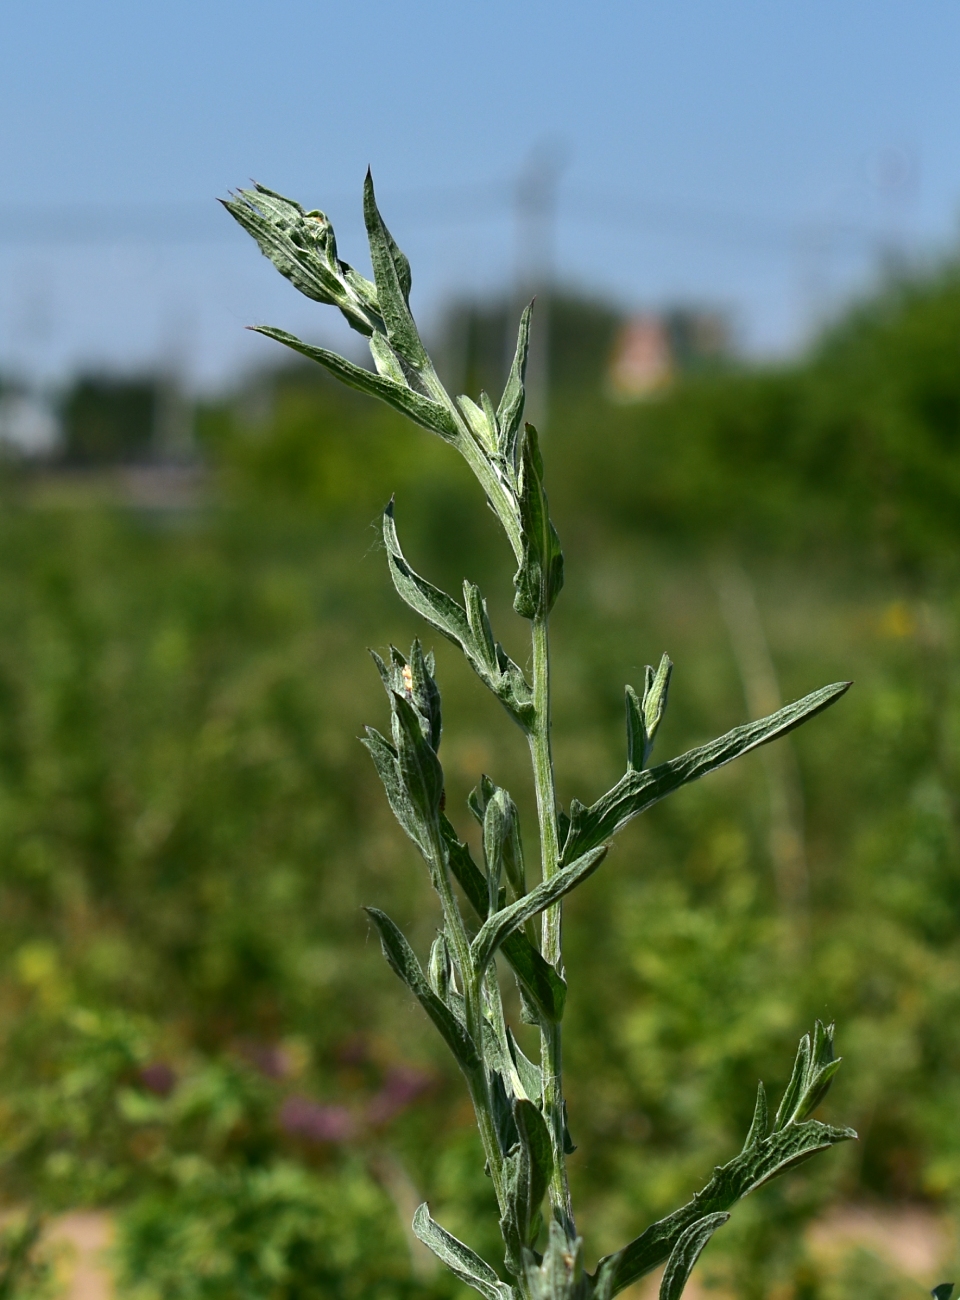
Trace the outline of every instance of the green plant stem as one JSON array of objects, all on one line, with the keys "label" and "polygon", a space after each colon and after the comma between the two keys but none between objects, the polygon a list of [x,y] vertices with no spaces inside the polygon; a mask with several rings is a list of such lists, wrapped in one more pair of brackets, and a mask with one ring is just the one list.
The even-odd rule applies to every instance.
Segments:
[{"label": "green plant stem", "polygon": [[503,1209],[502,1155],[492,1115],[486,1067],[483,1057],[483,1016],[481,983],[473,973],[469,942],[459,907],[453,890],[440,838],[436,836],[431,846],[437,891],[440,897],[446,931],[453,943],[454,954],[463,985],[464,1005],[467,1031],[477,1046],[481,1059],[481,1067],[476,1078],[468,1081],[490,1174],[499,1203]]},{"label": "green plant stem", "polygon": [[432,366],[420,373],[428,394],[448,409],[461,432],[456,445],[482,487],[502,524],[517,561],[521,563],[523,556],[523,545],[516,502],[493,469],[488,458],[477,444],[473,434],[468,428],[458,408],[449,396]]},{"label": "green plant stem", "polygon": [[[536,716],[529,738],[534,775],[540,833],[542,878],[550,880],[559,870],[559,846],[556,797],[551,738],[549,640],[547,616],[541,616],[533,620],[533,687]],[[560,1024],[541,1021],[541,1066],[543,1074],[543,1105],[554,1146],[554,1167],[550,1185],[551,1204],[555,1215],[570,1237],[574,1235],[574,1222],[564,1154],[564,1126],[562,1084],[562,1033]],[[562,906],[559,902],[544,911],[542,925],[542,952],[547,962],[559,968],[561,956],[561,928]]]}]

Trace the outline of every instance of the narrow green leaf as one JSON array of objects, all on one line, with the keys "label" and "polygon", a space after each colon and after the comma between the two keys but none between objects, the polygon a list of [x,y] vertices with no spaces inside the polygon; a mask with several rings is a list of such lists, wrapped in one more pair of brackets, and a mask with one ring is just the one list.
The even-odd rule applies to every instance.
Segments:
[{"label": "narrow green leaf", "polygon": [[672,792],[756,748],[784,735],[836,702],[849,688],[851,682],[841,682],[822,688],[762,719],[734,729],[706,745],[691,750],[676,758],[642,771],[628,771],[619,783],[588,808],[576,801],[571,802],[570,827],[564,844],[562,860],[569,861],[612,836],[633,818]]},{"label": "narrow green leaf", "polygon": [[[536,1009],[538,1015],[548,1022],[559,1023],[563,1016],[567,984],[519,929],[508,936],[501,944],[501,951],[517,976],[521,989]],[[486,917],[487,887],[482,873],[473,861],[467,846],[460,841],[452,825],[446,817],[441,814],[441,831],[448,854],[448,863],[453,874],[478,918],[482,920]]]},{"label": "narrow green leaf", "polygon": [[467,598],[474,604],[470,612],[414,571],[402,554],[396,530],[392,500],[383,513],[383,534],[392,580],[400,598],[439,632],[459,646],[474,671],[525,731],[531,725],[534,712],[532,692],[521,671],[497,642],[493,648],[494,662],[490,661],[490,642],[492,638],[483,601],[474,587]]},{"label": "narrow green leaf", "polygon": [[463,649],[468,658],[476,651],[472,644],[473,639],[466,612],[455,600],[416,573],[406,560],[400,547],[395,522],[394,504],[392,499],[383,511],[383,537],[390,564],[390,571],[396,590],[403,601],[438,631]]},{"label": "narrow green leaf", "polygon": [[645,735],[646,739],[643,766],[646,766],[660,724],[666,709],[669,686],[673,665],[667,655],[663,654],[656,672],[649,665],[646,670],[645,688],[642,707]]},{"label": "narrow green leaf", "polygon": [[[797,1121],[789,1118],[781,1128],[763,1136],[767,1123],[766,1097],[761,1085],[749,1133],[741,1153],[725,1165],[716,1168],[710,1182],[683,1207],[654,1224],[622,1250],[601,1260],[593,1278],[594,1294],[610,1298],[666,1261],[684,1232],[706,1216],[727,1211],[739,1200],[769,1181],[810,1158],[818,1152],[858,1136],[851,1128],[840,1129],[812,1120]],[[784,1097],[794,1092],[792,1079]]]},{"label": "narrow green leaf", "polygon": [[595,871],[606,855],[606,846],[601,846],[586,853],[574,862],[558,871],[551,879],[542,882],[521,898],[498,912],[484,923],[471,945],[471,956],[476,973],[481,974],[497,949],[507,937],[529,919],[561,899]]},{"label": "narrow green leaf", "polygon": [[453,966],[446,937],[441,931],[432,944],[428,965],[428,981],[432,989],[443,1002],[449,1004],[449,998],[452,985]]},{"label": "narrow green leaf", "polygon": [[514,1300],[515,1293],[512,1287],[501,1281],[493,1268],[471,1249],[434,1221],[430,1215],[428,1205],[424,1202],[416,1209],[412,1225],[415,1236],[443,1262],[458,1279],[474,1289],[486,1300]]},{"label": "narrow green leaf", "polygon": [[468,795],[467,800],[468,807],[479,825],[482,829],[487,804],[498,787],[487,774],[482,774],[480,781]]},{"label": "narrow green leaf", "polygon": [[758,1090],[753,1117],[744,1143],[743,1152],[751,1152],[767,1134],[769,1126],[769,1113],[764,1085],[762,1081],[758,1083]]},{"label": "narrow green leaf", "polygon": [[495,797],[489,801],[485,811],[482,840],[483,855],[486,869],[488,889],[488,916],[494,915],[498,911],[504,862],[504,841],[508,833],[505,811],[502,800]]},{"label": "narrow green leaf", "polygon": [[400,930],[388,916],[377,908],[367,907],[365,911],[377,927],[385,957],[392,968],[412,992],[444,1038],[462,1070],[469,1078],[481,1067],[481,1059],[477,1047],[469,1036],[462,1022],[431,988],[412,949]]},{"label": "narrow green leaf", "polygon": [[367,727],[365,736],[360,742],[368,749],[384,787],[390,807],[398,823],[425,857],[429,852],[429,840],[428,829],[412,803],[405,788],[398,764],[396,750],[375,728]]},{"label": "narrow green leaf", "polygon": [[397,766],[403,786],[419,820],[426,825],[431,825],[437,820],[444,789],[443,772],[436,753],[422,729],[419,712],[404,695],[394,691],[392,707],[393,741],[397,756]]},{"label": "narrow green leaf", "polygon": [[328,350],[308,344],[282,330],[265,326],[253,326],[252,330],[281,343],[304,356],[322,365],[347,386],[381,399],[423,427],[440,435],[444,440],[456,443],[460,432],[448,411],[440,404],[388,378],[365,369]]},{"label": "narrow green leaf", "polygon": [[518,1076],[524,1092],[529,1100],[538,1104],[542,1096],[543,1086],[542,1072],[540,1066],[529,1060],[519,1046],[509,1026],[507,1030],[508,1040],[508,1046]]},{"label": "narrow green leaf", "polygon": [[461,395],[457,400],[462,413],[476,440],[488,456],[498,451],[497,440],[496,422],[491,424],[486,411],[475,403],[467,395]]},{"label": "narrow green leaf", "polygon": [[[519,815],[515,804],[507,791],[490,783],[492,788],[484,801],[483,820],[483,849],[491,900],[490,916],[497,910],[501,879],[504,871],[515,897],[520,898],[526,893],[525,868],[519,826]],[[496,891],[491,883],[496,878]]]},{"label": "narrow green leaf", "polygon": [[854,1130],[833,1128],[813,1120],[769,1135],[750,1152],[744,1152],[726,1165],[717,1168],[711,1181],[686,1206],[654,1224],[620,1252],[599,1262],[597,1277],[602,1270],[611,1269],[613,1274],[611,1296],[616,1294],[665,1262],[682,1232],[705,1214],[727,1210],[751,1191],[833,1145],[856,1137]]},{"label": "narrow green leaf", "polygon": [[486,669],[492,677],[499,672],[499,664],[496,644],[493,635],[486,604],[477,586],[465,579],[463,586],[464,596],[464,608],[476,651],[482,659]]},{"label": "narrow green leaf", "polygon": [[409,262],[399,249],[383,221],[376,202],[372,176],[369,169],[365,178],[363,202],[364,215],[378,299],[389,342],[394,351],[416,370],[421,371],[429,365],[429,359],[421,341],[409,305],[411,274]]},{"label": "narrow green leaf", "polygon": [[518,449],[520,457],[518,489],[523,557],[514,579],[515,592],[514,607],[517,613],[529,619],[545,616],[549,613],[563,585],[563,558],[558,536],[549,516],[548,504],[543,482],[543,466],[535,428],[527,423]]},{"label": "narrow green leaf", "polygon": [[409,659],[410,681],[409,693],[420,716],[425,737],[434,751],[438,751],[442,733],[441,697],[435,679],[424,654],[418,637],[413,642]]},{"label": "narrow green leaf", "polygon": [[522,312],[515,355],[496,415],[501,455],[514,474],[517,474],[516,451],[518,434],[522,420],[525,398],[525,377],[529,343],[530,325],[533,306],[532,301]]},{"label": "narrow green leaf", "polygon": [[377,373],[402,387],[410,387],[405,373],[399,359],[382,333],[374,332],[369,341],[369,347],[376,367]]},{"label": "narrow green leaf", "polygon": [[[502,1070],[489,1070],[489,1082],[488,1093],[491,1111],[501,1152],[505,1157],[516,1146],[519,1140],[514,1114],[512,1092],[508,1090],[507,1084]],[[495,1051],[499,1054],[499,1042]]]},{"label": "narrow green leaf", "polygon": [[[529,999],[538,1019],[559,1023],[563,1017],[567,987],[565,980],[544,958],[528,937],[520,931],[516,931],[501,942],[500,950],[512,968],[519,981],[521,998]],[[525,1017],[525,1023],[538,1023]]]},{"label": "narrow green leaf", "polygon": [[506,1259],[507,1267],[518,1276],[524,1266],[524,1249],[533,1246],[541,1224],[540,1207],[551,1177],[553,1168],[553,1150],[546,1124],[538,1107],[526,1099],[514,1102],[513,1117],[519,1140],[516,1149],[505,1158],[504,1165],[507,1204],[501,1222],[501,1228],[507,1250]]},{"label": "narrow green leaf", "polygon": [[773,1126],[774,1132],[779,1131],[794,1119],[802,1094],[804,1083],[809,1073],[811,1047],[809,1035],[804,1035],[800,1041],[792,1072],[775,1117]]},{"label": "narrow green leaf", "polygon": [[498,447],[497,432],[498,428],[497,417],[491,400],[488,394],[485,390],[481,390],[480,399],[480,405],[484,415],[488,428],[493,432],[493,444],[491,450],[496,453]]},{"label": "narrow green leaf", "polygon": [[819,1019],[815,1024],[811,1056],[811,1069],[797,1113],[796,1118],[802,1120],[812,1114],[828,1092],[841,1061],[834,1053],[834,1024],[826,1026]]},{"label": "narrow green leaf", "polygon": [[645,762],[647,739],[641,702],[632,686],[626,685],[625,694],[627,745],[627,772],[639,771],[643,769]]},{"label": "narrow green leaf", "polygon": [[825,1026],[818,1020],[815,1025],[812,1044],[809,1035],[805,1035],[800,1042],[794,1068],[774,1123],[775,1131],[788,1123],[803,1121],[814,1111],[826,1095],[842,1060],[835,1057],[833,1047],[834,1025]]},{"label": "narrow green leaf", "polygon": [[669,1257],[660,1286],[659,1300],[680,1300],[693,1268],[707,1243],[717,1229],[729,1220],[730,1214],[720,1212],[707,1215],[693,1223],[680,1235]]},{"label": "narrow green leaf", "polygon": [[589,1279],[584,1276],[582,1257],[582,1241],[579,1237],[571,1239],[555,1218],[551,1217],[548,1227],[548,1243],[541,1260],[534,1252],[528,1251],[524,1255],[526,1287],[531,1300],[580,1300],[589,1294]]},{"label": "narrow green leaf", "polygon": [[528,1224],[532,1224],[537,1211],[545,1195],[553,1173],[554,1161],[552,1144],[547,1126],[539,1107],[531,1100],[517,1099],[514,1104],[514,1116],[522,1148],[526,1151],[530,1170],[527,1196],[528,1214]]}]

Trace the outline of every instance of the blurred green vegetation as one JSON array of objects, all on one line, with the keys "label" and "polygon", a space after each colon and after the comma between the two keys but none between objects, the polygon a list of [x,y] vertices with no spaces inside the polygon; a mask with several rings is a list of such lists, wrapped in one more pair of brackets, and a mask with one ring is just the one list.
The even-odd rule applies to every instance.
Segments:
[{"label": "blurred green vegetation", "polygon": [[103,376],[81,376],[65,393],[60,412],[64,438],[63,454],[68,462],[79,465],[89,465],[135,460],[148,455],[157,420],[158,384],[150,379],[119,379]]},{"label": "blurred green vegetation", "polygon": [[[421,863],[393,824],[357,734],[385,707],[364,647],[406,643],[420,630],[392,593],[378,541],[379,508],[394,491],[405,548],[418,569],[449,590],[467,575],[482,585],[506,648],[525,661],[524,628],[509,610],[509,558],[465,470],[441,442],[303,368],[269,374],[197,413],[197,435],[212,477],[203,501],[172,511],[50,504],[28,472],[7,472],[0,515],[0,1167],[5,1202],[43,1215],[86,1204],[117,1209],[120,1293],[159,1299],[448,1296],[457,1288],[411,1245],[406,1226],[418,1198],[475,1247],[496,1251],[495,1215],[461,1083],[371,939],[360,905],[384,906],[424,952],[435,928]],[[838,1280],[804,1247],[801,1228],[835,1200],[919,1201],[952,1216],[960,1207],[960,852],[958,840],[960,429],[960,266],[888,284],[829,330],[802,362],[693,375],[655,403],[614,407],[602,395],[607,315],[591,306],[578,382],[557,383],[544,445],[551,502],[567,555],[568,586],[554,616],[557,768],[563,797],[595,798],[623,769],[622,687],[667,649],[677,665],[659,753],[674,753],[743,720],[756,685],[725,590],[749,593],[785,700],[844,676],[857,685],[838,707],[795,734],[779,767],[752,755],[643,816],[567,910],[568,1067],[576,1188],[590,1263],[694,1191],[743,1142],[758,1077],[782,1086],[799,1035],[815,1016],[836,1019],[844,1066],[829,1103],[831,1117],[859,1128],[862,1141],[750,1200],[710,1250],[710,1268],[727,1289],[746,1296],[912,1295],[903,1279]],[[449,811],[466,834],[465,795],[483,770],[515,793],[532,846],[534,820],[522,746],[452,650],[439,644]],[[786,886],[774,841],[782,804],[801,845]],[[24,1296],[43,1274],[42,1260],[22,1269]],[[577,313],[558,314],[573,356]]]}]

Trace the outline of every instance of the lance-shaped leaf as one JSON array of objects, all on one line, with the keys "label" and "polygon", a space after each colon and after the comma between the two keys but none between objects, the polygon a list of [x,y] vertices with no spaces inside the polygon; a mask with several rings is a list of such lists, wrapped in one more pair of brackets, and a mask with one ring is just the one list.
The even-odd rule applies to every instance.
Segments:
[{"label": "lance-shaped leaf", "polygon": [[[550,1022],[559,1023],[563,1016],[567,984],[521,931],[515,931],[501,942],[501,950],[517,976],[522,991],[536,1009],[539,1016]],[[482,873],[473,861],[467,846],[460,841],[453,826],[445,816],[441,816],[440,824],[450,868],[477,917],[485,920],[488,897],[486,882]]]},{"label": "lance-shaped leaf", "polygon": [[434,1221],[430,1215],[428,1205],[423,1202],[415,1212],[412,1224],[415,1235],[425,1245],[444,1263],[457,1278],[477,1291],[486,1300],[514,1300],[513,1288],[501,1281],[493,1268],[471,1249]]},{"label": "lance-shaped leaf", "polygon": [[548,880],[543,881],[527,894],[501,910],[485,922],[471,944],[471,957],[476,972],[481,975],[492,956],[505,939],[528,920],[558,901],[595,871],[606,855],[607,847],[603,845],[586,853],[574,862],[560,870]]},{"label": "lance-shaped leaf", "polygon": [[522,897],[526,892],[525,867],[517,808],[509,793],[484,776],[480,783],[468,797],[468,803],[483,828],[483,845],[489,881],[492,861],[498,873],[502,866],[515,897]]},{"label": "lance-shaped leaf", "polygon": [[425,857],[429,857],[430,849],[429,826],[420,816],[409,796],[399,766],[396,749],[375,728],[365,727],[366,736],[360,742],[368,749],[384,787],[391,810],[399,824]]},{"label": "lance-shaped leaf", "polygon": [[373,334],[369,341],[370,350],[378,374],[404,387],[409,387],[408,379],[400,360],[387,341],[386,336],[378,332]]},{"label": "lance-shaped leaf", "polygon": [[769,1127],[769,1112],[764,1084],[761,1080],[758,1085],[758,1090],[753,1117],[744,1143],[743,1152],[752,1151],[767,1134]]},{"label": "lance-shaped leaf", "polygon": [[563,558],[558,536],[549,516],[548,504],[543,482],[543,467],[536,430],[532,425],[526,423],[519,449],[518,489],[523,557],[514,578],[515,594],[514,607],[518,614],[529,619],[546,616],[550,611],[563,585]]},{"label": "lance-shaped leaf", "polygon": [[834,1057],[834,1024],[825,1027],[819,1020],[815,1024],[813,1040],[807,1034],[801,1039],[792,1075],[784,1094],[774,1122],[774,1132],[789,1124],[804,1120],[812,1113],[824,1098],[841,1063],[841,1058]]},{"label": "lance-shaped leaf", "polygon": [[708,1213],[724,1211],[758,1187],[833,1145],[857,1137],[853,1130],[836,1128],[814,1121],[807,1121],[772,1134],[760,1141],[751,1151],[742,1153],[726,1165],[718,1168],[710,1182],[694,1199],[681,1209],[650,1227],[639,1237],[618,1253],[601,1261],[598,1271],[610,1269],[614,1275],[611,1294],[615,1294],[657,1267],[667,1259],[680,1234],[693,1222]]},{"label": "lance-shaped leaf", "polygon": [[653,747],[655,737],[666,708],[668,690],[673,664],[665,653],[656,671],[649,664],[645,670],[645,685],[642,702],[630,685],[625,688],[627,716],[627,763],[628,771],[640,770],[646,766]]},{"label": "lance-shaped leaf", "polygon": [[420,821],[428,826],[435,823],[439,812],[444,788],[443,772],[435,751],[421,728],[419,712],[404,695],[394,692],[392,703],[392,724],[394,748],[397,754],[397,766],[404,789]]},{"label": "lance-shaped leaf", "polygon": [[542,1070],[540,1066],[529,1060],[517,1043],[512,1032],[508,1026],[507,1031],[509,1050],[524,1093],[528,1099],[538,1104],[542,1096],[543,1086]]},{"label": "lance-shaped leaf", "polygon": [[532,1300],[581,1300],[585,1293],[582,1254],[582,1240],[578,1238],[571,1239],[555,1219],[551,1219],[549,1226],[549,1237],[547,1247],[541,1260],[533,1251],[526,1251],[524,1255],[527,1290]]},{"label": "lance-shaped leaf", "polygon": [[507,832],[503,806],[500,800],[494,799],[489,802],[485,811],[482,844],[488,887],[488,916],[493,916],[498,911],[504,862],[503,847]]},{"label": "lance-shaped leaf", "polygon": [[694,1223],[681,1234],[669,1257],[660,1286],[659,1300],[680,1300],[693,1268],[707,1243],[715,1231],[730,1219],[729,1213],[714,1213],[705,1216]]},{"label": "lance-shaped leaf", "polygon": [[504,1175],[506,1206],[500,1224],[506,1248],[506,1265],[517,1276],[524,1268],[523,1251],[534,1244],[541,1225],[540,1207],[554,1169],[552,1146],[546,1124],[538,1107],[528,1100],[517,1100],[514,1105],[514,1120],[518,1137],[517,1148],[504,1160]]},{"label": "lance-shaped leaf", "polygon": [[461,1068],[468,1077],[474,1076],[481,1067],[481,1059],[476,1045],[468,1034],[462,1022],[431,988],[413,951],[403,934],[391,919],[378,908],[367,907],[366,911],[378,929],[384,954],[391,967],[412,992],[444,1038]]},{"label": "lance-shaped leaf", "polygon": [[379,305],[390,345],[402,360],[419,372],[429,365],[429,359],[421,341],[409,305],[411,274],[409,261],[399,249],[384,222],[377,206],[371,173],[368,169],[364,184],[363,209]]},{"label": "lance-shaped leaf", "polygon": [[669,686],[673,665],[668,656],[664,653],[655,672],[648,664],[646,671],[643,705],[644,721],[649,743],[652,744],[666,708]]},{"label": "lance-shaped leaf", "polygon": [[647,738],[641,701],[633,687],[628,684],[625,688],[626,726],[627,742],[627,772],[642,770],[645,765],[645,759],[647,748]]},{"label": "lance-shaped leaf", "polygon": [[[787,1119],[781,1127],[766,1133],[767,1117],[766,1098],[761,1084],[749,1133],[741,1153],[725,1165],[716,1168],[710,1182],[686,1205],[654,1224],[622,1250],[601,1260],[593,1280],[595,1294],[610,1298],[667,1260],[683,1233],[706,1216],[726,1212],[738,1201],[767,1182],[810,1158],[818,1152],[858,1136],[851,1128],[841,1129],[812,1120]],[[784,1097],[795,1093],[796,1067]],[[802,1042],[797,1061],[805,1058]],[[793,1114],[802,1114],[802,1108],[796,1107]]]},{"label": "lance-shaped leaf", "polygon": [[473,585],[465,582],[465,607],[415,572],[402,553],[397,535],[392,501],[383,513],[383,533],[392,580],[400,598],[440,633],[459,646],[476,673],[525,731],[532,723],[534,715],[532,692],[520,669],[493,638],[484,602]]},{"label": "lance-shaped leaf", "polygon": [[444,1003],[449,1004],[454,987],[453,964],[445,934],[441,931],[432,945],[428,965],[428,979],[431,987]]},{"label": "lance-shaped leaf", "polygon": [[491,406],[488,410],[489,398],[484,392],[481,396],[481,405],[477,405],[469,396],[461,395],[457,400],[460,409],[473,435],[489,458],[498,451],[496,418]]},{"label": "lance-shaped leaf", "polygon": [[516,461],[517,442],[525,404],[525,377],[529,344],[530,325],[533,306],[532,301],[523,311],[518,332],[516,352],[496,415],[496,425],[500,452],[505,462],[516,476],[518,467]]},{"label": "lance-shaped leaf", "polygon": [[282,330],[266,326],[253,326],[252,330],[275,340],[323,366],[347,386],[381,399],[423,427],[440,435],[444,440],[455,443],[460,436],[456,423],[443,405],[392,379],[365,369],[326,349],[309,344]]},{"label": "lance-shaped leaf", "polygon": [[506,1157],[519,1141],[513,1109],[513,1095],[501,1070],[490,1070],[489,1075],[488,1092],[491,1112],[501,1152]]},{"label": "lance-shaped leaf", "polygon": [[756,748],[784,735],[836,702],[849,689],[850,681],[824,687],[762,719],[734,729],[708,744],[691,750],[676,758],[642,771],[628,771],[619,783],[588,808],[574,800],[570,809],[570,825],[563,850],[562,861],[568,861],[613,835],[633,818],[672,792]]},{"label": "lance-shaped leaf", "polygon": [[384,329],[374,284],[338,258],[334,230],[325,214],[317,210],[306,212],[299,203],[285,198],[257,183],[254,190],[242,190],[221,203],[239,224],[255,239],[261,251],[296,288],[312,300],[337,306],[353,329],[369,337]]}]

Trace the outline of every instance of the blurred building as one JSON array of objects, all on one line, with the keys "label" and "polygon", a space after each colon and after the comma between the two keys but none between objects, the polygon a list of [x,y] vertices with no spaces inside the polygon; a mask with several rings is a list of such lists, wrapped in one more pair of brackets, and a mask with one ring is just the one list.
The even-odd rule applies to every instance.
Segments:
[{"label": "blurred building", "polygon": [[662,318],[652,315],[639,315],[626,322],[619,332],[611,359],[608,375],[609,389],[614,396],[622,400],[638,399],[652,395],[668,386],[674,376],[675,368],[668,334]]},{"label": "blurred building", "polygon": [[[678,375],[722,364],[732,353],[732,333],[727,317],[716,311],[679,308],[627,316],[613,304],[574,293],[555,291],[537,300],[532,329],[544,331],[547,339],[546,378],[551,393],[558,398],[603,393],[617,401],[643,400],[665,390]],[[455,303],[443,317],[434,351],[444,379],[453,391],[475,394],[482,390],[499,396],[513,355],[521,304],[501,299]]]},{"label": "blurred building", "polygon": [[624,322],[618,333],[611,353],[607,375],[607,390],[614,399],[627,402],[648,399],[667,389],[679,374],[713,366],[729,357],[732,349],[729,324],[725,317],[715,312],[678,309],[661,313],[645,313],[633,316]]}]

